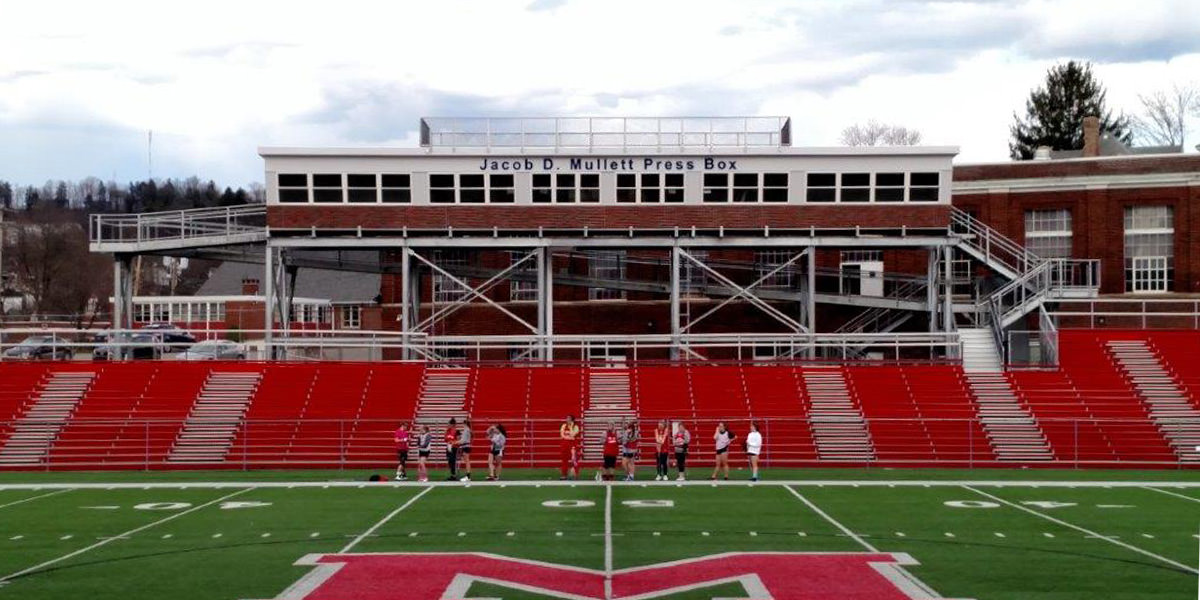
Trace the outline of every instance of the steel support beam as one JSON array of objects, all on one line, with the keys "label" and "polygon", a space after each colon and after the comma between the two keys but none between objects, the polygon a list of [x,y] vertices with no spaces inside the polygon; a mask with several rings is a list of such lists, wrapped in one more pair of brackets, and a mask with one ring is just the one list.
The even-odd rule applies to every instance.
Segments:
[{"label": "steel support beam", "polygon": [[275,359],[275,352],[273,335],[275,315],[275,275],[276,249],[268,244],[265,251],[264,260],[263,293],[264,299],[264,324],[263,353],[265,359],[270,360]]},{"label": "steel support beam", "polygon": [[[942,288],[942,312],[943,314],[942,325],[944,333],[952,333],[955,329],[952,293],[952,248],[945,246],[942,250],[943,271],[944,279]],[[957,358],[957,352],[951,351]]]},{"label": "steel support beam", "polygon": [[[128,341],[128,335],[133,326],[133,288],[132,269],[133,255],[117,254],[114,258],[113,309],[113,317],[112,328],[114,332],[114,342]],[[115,346],[117,359],[124,359],[127,354],[127,347],[119,344]]]},{"label": "steel support beam", "polygon": [[682,250],[678,246],[671,248],[670,261],[670,281],[669,285],[670,319],[670,326],[672,341],[670,352],[670,358],[677,361],[680,357],[681,331],[680,280],[681,254]]},{"label": "steel support beam", "polygon": [[411,283],[413,276],[410,266],[411,262],[407,249],[402,249],[400,253],[401,269],[400,327],[402,344],[402,357],[407,360],[415,358],[411,345],[412,321],[413,287]]},{"label": "steel support beam", "polygon": [[553,293],[554,281],[553,256],[551,248],[543,247],[535,250],[536,254],[538,315],[537,322],[537,332],[540,338],[537,351],[538,357],[543,361],[553,361],[554,357],[553,338],[554,331],[553,314]]},{"label": "steel support beam", "polygon": [[940,252],[938,248],[929,248],[927,252],[928,256],[927,263],[926,303],[927,307],[929,321],[928,328],[930,332],[937,332],[939,328],[937,289],[938,273],[940,266],[939,256]]}]

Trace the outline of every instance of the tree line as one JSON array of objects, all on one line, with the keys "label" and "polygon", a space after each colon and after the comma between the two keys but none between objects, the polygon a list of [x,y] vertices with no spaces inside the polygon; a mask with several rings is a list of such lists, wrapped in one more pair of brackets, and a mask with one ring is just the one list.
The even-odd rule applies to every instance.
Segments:
[{"label": "tree line", "polygon": [[260,183],[254,183],[244,188],[219,187],[213,180],[204,181],[194,176],[180,179],[150,179],[121,183],[89,177],[77,181],[51,180],[40,186],[27,185],[23,186],[0,180],[0,207],[11,210],[33,211],[46,207],[90,213],[132,213],[226,206],[265,202],[265,189]]}]

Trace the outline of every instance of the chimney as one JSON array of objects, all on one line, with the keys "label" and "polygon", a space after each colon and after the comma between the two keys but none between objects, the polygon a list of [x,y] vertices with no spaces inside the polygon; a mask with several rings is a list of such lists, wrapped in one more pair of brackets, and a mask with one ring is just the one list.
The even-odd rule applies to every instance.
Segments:
[{"label": "chimney", "polygon": [[1082,156],[1086,158],[1099,156],[1100,132],[1100,121],[1098,117],[1094,116],[1088,116],[1083,119],[1083,141]]},{"label": "chimney", "polygon": [[242,281],[242,295],[255,296],[259,294],[260,287],[260,283],[259,279],[253,278],[244,278]]}]

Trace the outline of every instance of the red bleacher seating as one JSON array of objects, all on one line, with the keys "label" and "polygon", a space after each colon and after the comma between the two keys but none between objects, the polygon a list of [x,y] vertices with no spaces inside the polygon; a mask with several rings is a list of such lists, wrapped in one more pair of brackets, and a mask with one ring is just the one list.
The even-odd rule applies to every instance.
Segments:
[{"label": "red bleacher seating", "polygon": [[[213,370],[258,371],[261,379],[223,467],[321,467],[385,465],[395,460],[391,433],[398,423],[414,418],[426,368],[420,363],[194,363],[172,362],[88,363],[0,363],[0,445],[52,370],[89,370],[97,375],[50,450],[48,468],[165,468],[173,444],[206,379]],[[1194,404],[1200,391],[1200,373],[1191,366],[1200,354],[1200,332],[1064,330],[1060,334],[1060,369],[1009,371],[1008,380],[1049,441],[1057,466],[1178,466],[1180,461],[1148,414],[1147,406],[1105,346],[1109,340],[1142,339]],[[766,440],[768,464],[819,465],[808,420],[810,405],[801,378],[807,366],[800,364],[686,364],[629,365],[631,404],[649,432],[654,420],[671,419],[687,421],[694,435],[693,458],[699,464],[711,459],[711,431],[717,420],[725,420],[741,435],[757,420]],[[877,463],[881,465],[998,466],[958,364],[880,364],[843,365],[848,393],[866,421]],[[557,426],[568,413],[581,418],[588,399],[589,369],[576,365],[515,364],[474,366],[464,405],[476,422],[477,436],[489,425],[502,422],[509,431],[508,465],[554,465],[558,454]]]}]

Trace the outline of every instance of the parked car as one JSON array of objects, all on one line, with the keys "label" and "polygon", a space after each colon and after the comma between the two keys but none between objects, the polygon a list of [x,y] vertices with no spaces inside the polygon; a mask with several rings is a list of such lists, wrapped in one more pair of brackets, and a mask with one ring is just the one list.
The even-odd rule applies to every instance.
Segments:
[{"label": "parked car", "polygon": [[139,329],[139,332],[151,332],[158,336],[161,341],[166,347],[166,351],[176,351],[185,350],[196,343],[196,338],[186,331],[170,323],[150,323]]},{"label": "parked car", "polygon": [[69,360],[73,358],[73,351],[68,347],[61,345],[67,342],[60,339],[56,340],[53,336],[29,336],[18,344],[4,351],[3,355],[6,359],[17,360]]},{"label": "parked car", "polygon": [[93,353],[93,360],[100,361],[116,359],[119,350],[123,350],[126,358],[136,360],[143,360],[160,358],[171,348],[165,345],[160,334],[152,333],[135,333],[119,346],[113,343],[97,347]]},{"label": "parked car", "polygon": [[219,340],[208,340],[197,343],[186,350],[174,355],[175,360],[185,360],[189,361],[202,360],[243,360],[247,357],[245,348],[236,342],[217,339]]}]

